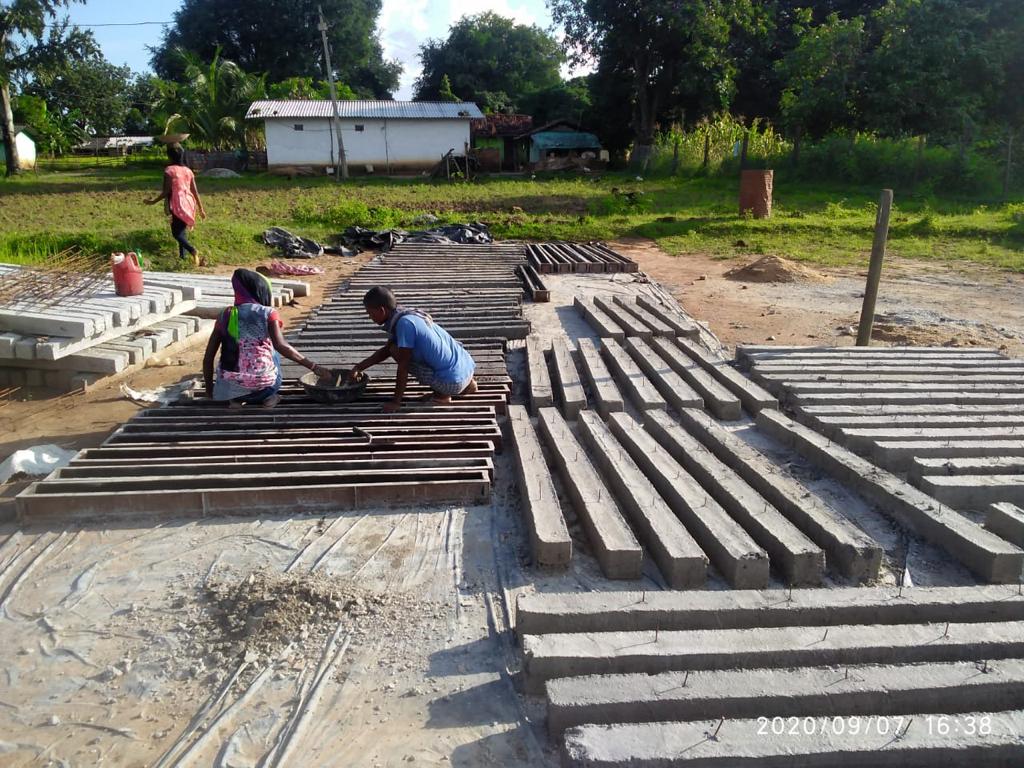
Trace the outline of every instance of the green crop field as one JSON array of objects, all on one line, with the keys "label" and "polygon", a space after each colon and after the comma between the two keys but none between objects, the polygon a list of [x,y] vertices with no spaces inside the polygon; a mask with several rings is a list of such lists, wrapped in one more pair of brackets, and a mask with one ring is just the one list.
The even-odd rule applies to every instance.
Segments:
[{"label": "green crop field", "polygon": [[[782,175],[776,178],[774,215],[767,221],[738,216],[736,181],[722,178],[658,178],[641,181],[622,174],[581,177],[480,179],[469,183],[432,183],[421,180],[354,179],[340,185],[327,178],[288,178],[252,174],[239,179],[198,179],[210,218],[193,232],[193,242],[212,263],[241,264],[268,257],[270,251],[258,240],[262,231],[273,224],[327,243],[350,225],[410,228],[418,217],[429,212],[444,222],[483,221],[498,238],[608,240],[626,237],[649,237],[670,254],[706,253],[723,259],[770,254],[823,265],[861,264],[869,250],[879,189],[788,183]],[[142,204],[160,189],[160,170],[156,167],[39,172],[0,182],[0,261],[29,262],[73,245],[100,253],[129,249],[139,249],[155,268],[182,269],[161,207]],[[948,261],[963,260],[1024,272],[1024,203],[908,196],[897,191],[890,240],[890,253],[907,258]]]}]

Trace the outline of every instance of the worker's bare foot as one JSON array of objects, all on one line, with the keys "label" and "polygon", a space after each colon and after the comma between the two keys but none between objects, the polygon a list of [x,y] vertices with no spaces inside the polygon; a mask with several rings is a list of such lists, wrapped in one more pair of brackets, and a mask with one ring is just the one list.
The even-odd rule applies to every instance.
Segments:
[{"label": "worker's bare foot", "polygon": [[281,400],[281,394],[275,394],[265,400],[261,403],[261,407],[267,409],[271,409],[278,405]]},{"label": "worker's bare foot", "polygon": [[429,402],[433,404],[442,405],[449,405],[452,403],[452,399],[450,396],[442,395],[434,395],[430,398]]}]

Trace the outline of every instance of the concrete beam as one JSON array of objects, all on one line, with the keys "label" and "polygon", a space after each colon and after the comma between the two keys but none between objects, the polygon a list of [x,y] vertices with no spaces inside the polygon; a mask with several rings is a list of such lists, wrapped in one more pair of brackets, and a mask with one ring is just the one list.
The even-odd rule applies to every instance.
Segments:
[{"label": "concrete beam", "polygon": [[1024,457],[1024,440],[983,440],[915,441],[880,441],[873,444],[871,456],[874,462],[896,472],[909,471],[917,459],[938,458]]},{"label": "concrete beam", "polygon": [[1024,475],[965,475],[951,476],[935,475],[922,477],[918,484],[921,490],[942,503],[959,510],[982,511],[989,505],[1004,502],[1011,504],[1024,504]]},{"label": "concrete beam", "polygon": [[916,405],[888,404],[866,405],[838,405],[804,406],[797,409],[802,415],[818,417],[856,417],[954,415],[966,416],[971,415],[983,416],[990,415],[1011,415],[1024,416],[1024,407],[1018,405],[980,404],[966,405],[934,403]]},{"label": "concrete beam", "polygon": [[701,398],[707,409],[719,419],[734,420],[742,418],[742,406],[739,398],[734,395],[677,346],[668,340],[655,338],[650,343],[651,348],[658,352],[668,363],[672,369],[682,377],[695,391]]},{"label": "concrete beam", "polygon": [[667,409],[667,403],[654,385],[632,359],[623,347],[613,340],[604,340],[602,347],[603,356],[616,380],[638,409],[642,411],[652,409]]},{"label": "concrete beam", "polygon": [[555,735],[577,725],[700,720],[711,714],[730,719],[765,717],[824,718],[881,715],[885,717],[926,712],[933,714],[1006,710],[1019,706],[1024,699],[1024,660],[1008,659],[992,664],[991,674],[979,674],[980,661],[933,663],[906,666],[888,665],[859,665],[843,669],[813,667],[787,670],[757,669],[671,672],[654,675],[598,675],[557,679],[547,682],[548,733]]},{"label": "concrete beam", "polygon": [[673,589],[689,589],[702,587],[706,579],[708,558],[652,484],[626,452],[597,414],[585,411],[580,417],[580,429],[583,440],[607,482],[613,489],[623,509],[628,515],[644,546],[648,549],[668,585]]},{"label": "concrete beam", "polygon": [[1024,621],[1024,598],[1015,586],[932,587],[837,587],[822,589],[700,591],[683,593],[669,591],[526,593],[517,596],[515,628],[518,635],[587,632],[762,628],[789,626],[832,626],[844,624],[902,624],[907,623]]},{"label": "concrete beam", "polygon": [[526,346],[530,395],[530,409],[535,415],[541,407],[550,407],[553,403],[553,392],[542,340],[536,336],[529,336],[526,340]]},{"label": "concrete beam", "polygon": [[1024,435],[1024,415],[1004,414],[936,414],[865,416],[818,416],[801,414],[800,421],[835,439],[840,429],[876,429],[883,428],[912,429],[935,428],[997,427],[1018,427]]},{"label": "concrete beam", "polygon": [[614,321],[620,327],[624,330],[626,337],[638,337],[649,340],[653,335],[653,330],[631,314],[620,307],[613,301],[597,296],[594,300],[594,304]]},{"label": "concrete beam", "polygon": [[514,405],[509,407],[509,422],[516,462],[517,478],[521,494],[523,510],[529,531],[534,562],[541,566],[568,567],[572,554],[572,542],[560,505],[549,467],[543,456],[539,439],[524,407]]},{"label": "concrete beam", "polygon": [[598,674],[656,674],[669,671],[803,667],[860,664],[902,664],[1009,659],[1016,659],[1024,655],[1024,622],[951,623],[884,625],[842,625],[827,627],[791,627],[712,630],[576,633],[523,636],[522,641],[527,690],[538,693],[549,679]]},{"label": "concrete beam", "polygon": [[630,315],[643,326],[649,329],[654,336],[671,337],[677,335],[676,330],[655,315],[649,312],[638,304],[635,298],[628,298],[617,295],[613,299],[617,307]]},{"label": "concrete beam", "polygon": [[1004,503],[998,503],[990,506],[987,511],[985,527],[997,535],[1020,547],[1024,547],[1024,509],[1012,504]]},{"label": "concrete beam", "polygon": [[592,550],[606,577],[614,579],[634,579],[640,577],[642,569],[642,550],[626,522],[613,496],[588,458],[586,450],[580,445],[557,410],[553,408],[541,408],[539,414],[539,428],[551,452],[576,511],[587,533]]},{"label": "concrete beam", "polygon": [[588,386],[591,394],[594,399],[596,408],[601,417],[607,419],[611,412],[620,412],[624,410],[624,404],[622,395],[611,374],[604,362],[594,342],[587,338],[579,338],[578,343],[578,352]]},{"label": "concrete beam", "polygon": [[624,341],[624,347],[630,354],[639,367],[669,405],[676,409],[691,407],[702,408],[704,403],[700,395],[653,349],[643,339],[632,337]]},{"label": "concrete beam", "polygon": [[554,377],[554,388],[557,393],[557,399],[561,404],[564,416],[568,419],[575,420],[581,411],[587,407],[587,398],[569,347],[566,339],[560,337],[553,340],[552,345],[552,350]]},{"label": "concrete beam", "polygon": [[674,329],[677,335],[693,339],[699,339],[699,329],[696,323],[690,318],[677,312],[655,299],[641,295],[636,300],[639,306]]},{"label": "concrete beam", "polygon": [[928,475],[947,475],[951,476],[970,475],[1024,475],[1024,456],[995,456],[991,457],[967,457],[925,458],[915,457],[908,471],[908,477],[916,486],[921,478]]},{"label": "concrete beam", "polygon": [[[939,765],[1016,765],[1024,761],[1024,747],[1018,738],[1024,727],[1024,710],[1002,712],[977,712],[948,719],[942,734],[935,728],[909,728],[911,717],[896,721],[880,716],[859,721],[856,735],[845,729],[841,734],[814,729],[812,735],[766,735],[764,719],[629,724],[580,726],[567,732],[561,762],[562,768],[667,768],[671,766],[750,768],[777,768],[784,765],[805,768],[930,768]],[[978,723],[986,723],[986,736],[978,733]],[[873,726],[868,734],[861,732],[868,722]],[[974,735],[964,735],[968,727]],[[898,738],[892,731],[901,729]]]},{"label": "concrete beam", "polygon": [[943,391],[924,390],[916,392],[872,392],[868,391],[813,393],[795,393],[790,396],[796,408],[801,410],[808,406],[851,405],[934,405],[945,404],[966,405],[991,404],[1003,407],[1024,405],[1024,393]]},{"label": "concrete beam", "polygon": [[778,409],[777,399],[723,360],[689,339],[677,338],[676,343],[687,355],[713,376],[742,402],[745,409],[751,413],[756,413],[763,408]]},{"label": "concrete beam", "polygon": [[600,338],[609,338],[622,341],[626,335],[622,327],[603,311],[595,305],[593,301],[588,299],[583,299],[577,296],[574,300],[574,305],[579,313],[590,325]]},{"label": "concrete beam", "polygon": [[928,541],[946,550],[979,576],[991,582],[1008,583],[1018,581],[1024,568],[1024,552],[918,490],[906,482],[837,445],[818,433],[779,414],[765,411],[757,416],[758,426],[879,506],[885,514],[916,532]]},{"label": "concrete beam", "polygon": [[681,466],[696,479],[729,514],[768,552],[772,564],[789,584],[800,586],[821,584],[825,562],[824,552],[811,541],[789,520],[670,417],[664,412],[650,411],[646,414],[645,427]]},{"label": "concrete beam", "polygon": [[734,471],[827,553],[828,565],[849,578],[859,581],[870,581],[876,579],[880,570],[883,550],[878,543],[799,481],[781,471],[779,466],[701,411],[689,409],[680,413],[681,424],[724,463]]},{"label": "concrete beam", "polygon": [[609,421],[612,432],[693,536],[718,570],[733,587],[739,589],[762,589],[767,583],[769,575],[769,556],[682,467],[635,421],[625,414],[612,414]]}]

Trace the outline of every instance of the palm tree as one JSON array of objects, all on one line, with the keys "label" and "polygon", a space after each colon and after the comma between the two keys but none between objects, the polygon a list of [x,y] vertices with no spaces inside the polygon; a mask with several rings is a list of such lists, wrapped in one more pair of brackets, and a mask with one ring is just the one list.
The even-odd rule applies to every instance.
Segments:
[{"label": "palm tree", "polygon": [[210,63],[206,64],[191,52],[178,48],[176,53],[185,65],[183,83],[166,82],[161,84],[161,96],[158,108],[170,114],[166,124],[166,132],[187,132],[194,143],[215,150],[242,148],[247,149],[260,143],[258,128],[254,125],[246,125],[245,116],[252,102],[266,97],[266,74],[254,75],[247,73],[232,61],[221,58],[219,48]]}]

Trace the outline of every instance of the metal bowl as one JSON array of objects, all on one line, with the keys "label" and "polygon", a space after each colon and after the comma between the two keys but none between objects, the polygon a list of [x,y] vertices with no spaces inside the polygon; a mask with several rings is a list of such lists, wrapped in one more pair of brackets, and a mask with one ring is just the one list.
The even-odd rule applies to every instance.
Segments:
[{"label": "metal bowl", "polygon": [[349,370],[339,370],[334,372],[344,383],[339,386],[335,386],[329,381],[320,380],[314,372],[310,372],[302,376],[299,381],[309,397],[321,403],[332,404],[351,402],[361,396],[369,384],[370,377],[364,372],[358,381],[351,383],[346,382]]}]

